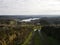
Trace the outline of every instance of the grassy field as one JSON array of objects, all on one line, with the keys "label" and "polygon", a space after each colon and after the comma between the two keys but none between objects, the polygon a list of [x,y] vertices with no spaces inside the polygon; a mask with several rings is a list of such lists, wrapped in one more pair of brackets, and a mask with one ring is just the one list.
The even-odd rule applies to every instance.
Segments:
[{"label": "grassy field", "polygon": [[40,43],[42,43],[38,32],[34,32],[34,33],[33,37],[31,41],[32,41],[32,45],[43,45]]},{"label": "grassy field", "polygon": [[30,33],[22,45],[28,45],[32,37],[32,33],[34,32],[30,32]]},{"label": "grassy field", "polygon": [[[59,41],[51,37],[48,37],[48,36],[46,38],[44,37],[43,38],[45,38],[44,40],[41,39],[41,37],[37,31],[35,32],[33,39],[32,39],[32,45],[60,45]],[[43,37],[45,34],[43,34]],[[47,42],[45,43],[45,42]],[[47,39],[47,40],[46,39]]]}]

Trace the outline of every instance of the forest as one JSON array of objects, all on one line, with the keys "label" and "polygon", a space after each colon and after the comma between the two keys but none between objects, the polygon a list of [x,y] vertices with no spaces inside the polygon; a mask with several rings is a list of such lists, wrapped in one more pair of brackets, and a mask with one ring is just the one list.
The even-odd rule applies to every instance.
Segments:
[{"label": "forest", "polygon": [[[32,29],[31,25],[30,27],[26,26],[22,26],[22,24],[18,22],[16,22],[16,21],[12,19],[13,20],[7,19],[0,19],[0,45],[19,45],[23,44],[24,41],[28,36]],[[1,20],[2,20],[2,21],[1,22]],[[24,25],[24,24],[23,23],[23,25]],[[26,25],[26,24],[25,23],[25,25]]]},{"label": "forest", "polygon": [[[20,20],[24,19],[22,18],[23,19],[18,18],[18,20],[15,16],[15,18],[10,18],[12,17],[7,18],[3,17],[4,18],[0,18],[0,45],[56,45],[60,45],[60,17],[43,17],[37,20],[32,20],[29,22],[20,22]],[[42,39],[43,37],[44,39],[45,40]],[[30,18],[30,17],[29,16],[29,18]],[[43,43],[44,43],[45,44],[43,44]]]}]

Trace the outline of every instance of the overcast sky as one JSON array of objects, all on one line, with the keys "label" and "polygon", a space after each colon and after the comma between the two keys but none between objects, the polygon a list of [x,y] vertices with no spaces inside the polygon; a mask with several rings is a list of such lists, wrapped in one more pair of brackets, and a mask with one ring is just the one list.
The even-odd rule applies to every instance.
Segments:
[{"label": "overcast sky", "polygon": [[13,14],[17,15],[15,14],[20,15],[42,15],[40,14],[45,15],[47,14],[48,15],[52,14],[50,15],[54,15],[55,13],[55,15],[60,14],[60,0],[0,0],[0,16],[2,14],[7,15],[5,14],[9,15],[7,14],[11,15],[9,14],[15,15]]}]

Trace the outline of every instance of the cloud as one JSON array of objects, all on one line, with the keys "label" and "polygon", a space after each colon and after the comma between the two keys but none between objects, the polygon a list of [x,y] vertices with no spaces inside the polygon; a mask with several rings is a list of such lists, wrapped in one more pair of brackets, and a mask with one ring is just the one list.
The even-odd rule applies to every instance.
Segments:
[{"label": "cloud", "polygon": [[25,15],[36,15],[39,14],[37,15],[44,14],[60,14],[60,1],[58,0],[0,0],[0,14],[8,14],[6,15],[11,14]]},{"label": "cloud", "polygon": [[33,14],[42,14],[40,13],[45,14],[52,13],[57,11],[58,12],[59,11],[60,13],[60,0],[59,2],[56,0],[36,0],[38,1],[34,0],[33,1],[29,0],[31,1],[27,2],[26,6],[27,4],[26,8],[25,12],[26,11]]}]

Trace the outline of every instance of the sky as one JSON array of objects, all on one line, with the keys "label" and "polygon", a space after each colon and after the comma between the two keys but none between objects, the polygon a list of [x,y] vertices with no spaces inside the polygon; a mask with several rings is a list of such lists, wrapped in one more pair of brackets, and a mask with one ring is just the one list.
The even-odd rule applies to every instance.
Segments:
[{"label": "sky", "polygon": [[60,0],[0,0],[0,15],[60,15]]}]

